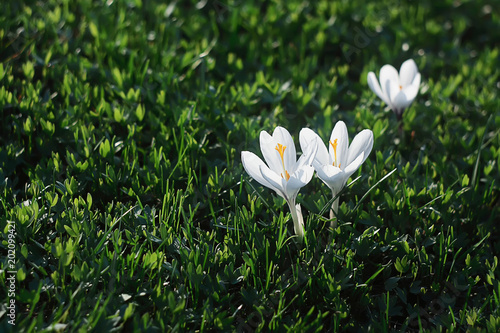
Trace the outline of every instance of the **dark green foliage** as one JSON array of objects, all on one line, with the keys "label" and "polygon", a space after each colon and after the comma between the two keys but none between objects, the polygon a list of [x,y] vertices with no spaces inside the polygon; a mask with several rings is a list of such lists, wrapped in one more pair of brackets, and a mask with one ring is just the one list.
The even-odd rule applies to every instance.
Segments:
[{"label": "dark green foliage", "polygon": [[[394,331],[500,329],[499,234],[500,90],[500,20],[497,8],[482,1],[389,1],[366,3],[362,1],[215,1],[79,0],[6,1],[0,15],[0,226],[3,232],[0,281],[7,286],[9,221],[16,224],[16,327],[9,326],[6,309],[8,292],[0,291],[0,331],[187,331]],[[338,227],[330,230],[325,209],[331,194],[319,179],[313,179],[297,197],[304,209],[306,236],[302,245],[295,241],[290,215],[283,201],[248,177],[239,161],[242,149],[260,154],[259,131],[272,131],[278,124],[290,130],[298,147],[299,129],[308,126],[327,139],[336,121],[346,121],[351,139],[363,128],[373,129],[375,142],[372,154],[353,177],[362,176],[342,192]],[[422,75],[420,94],[403,116],[403,136],[398,133],[396,118],[366,85],[366,74],[389,62],[398,68],[408,58],[414,58]]]}]

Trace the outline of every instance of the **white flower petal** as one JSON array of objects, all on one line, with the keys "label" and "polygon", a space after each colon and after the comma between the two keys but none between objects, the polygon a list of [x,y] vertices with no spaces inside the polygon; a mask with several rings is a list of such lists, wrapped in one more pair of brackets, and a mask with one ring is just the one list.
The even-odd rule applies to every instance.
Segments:
[{"label": "white flower petal", "polygon": [[307,184],[311,180],[314,173],[314,168],[311,166],[304,166],[304,167],[296,171],[284,185],[285,187],[285,192],[288,198],[292,198],[295,199],[300,189]]},{"label": "white flower petal", "polygon": [[[314,138],[312,143],[306,144],[305,150],[297,162],[292,172],[295,173],[295,171],[301,169],[306,166],[312,166],[314,161],[317,154],[318,148],[320,145],[324,145],[320,141],[319,136],[318,138]],[[325,150],[326,152],[326,147]]]},{"label": "white flower petal", "polygon": [[345,183],[344,176],[344,172],[339,168],[332,165],[324,165],[316,169],[319,178],[333,191],[337,193],[342,189]]},{"label": "white flower petal", "polygon": [[403,91],[399,91],[392,100],[393,106],[394,106],[393,111],[399,110],[398,111],[400,112],[410,105],[412,101],[413,100],[409,100],[406,95]]},{"label": "white flower petal", "polygon": [[392,103],[393,98],[390,94],[390,90],[392,82],[396,87],[399,87],[400,83],[399,82],[399,75],[397,71],[393,66],[389,65],[385,65],[381,68],[380,73],[380,80],[381,88],[384,94],[388,97],[389,105]]},{"label": "white flower petal", "polygon": [[407,100],[407,106],[409,106],[417,96],[419,89],[421,77],[420,73],[417,73],[411,84],[405,88],[403,90]]},{"label": "white flower petal", "polygon": [[261,131],[260,136],[260,145],[263,156],[267,164],[271,170],[277,173],[283,173],[283,168],[280,156],[276,148],[277,144],[275,139],[265,131]]},{"label": "white flower petal", "polygon": [[314,175],[314,168],[311,166],[303,166],[302,168],[296,171],[290,179],[289,182],[292,180],[298,180],[304,187],[311,180],[313,175]]},{"label": "white flower petal", "polygon": [[285,199],[287,199],[287,198],[283,184],[285,180],[264,165],[260,165],[259,170],[262,176],[262,178],[266,180],[271,186],[268,186],[273,189],[274,189],[276,193]]},{"label": "white flower petal", "polygon": [[421,74],[419,73],[417,73],[414,78],[411,84],[417,86],[417,90],[419,88],[421,80]]},{"label": "white flower petal", "polygon": [[418,72],[418,69],[416,64],[414,60],[412,59],[408,59],[410,60],[405,61],[401,66],[399,74],[400,79],[400,83],[403,88],[403,89],[409,86],[413,81]]},{"label": "white flower petal", "polygon": [[417,85],[412,84],[405,89],[403,91],[408,102],[408,106],[411,104],[417,95],[418,94],[419,86]]},{"label": "white flower petal", "polygon": [[364,154],[362,151],[361,154],[357,156],[355,160],[347,166],[344,170],[344,182],[342,186],[343,187],[349,178],[360,166],[363,163],[364,159]]},{"label": "white flower petal", "polygon": [[[335,166],[342,168],[346,162],[347,158],[348,144],[349,146],[347,127],[343,121],[338,121],[335,126],[331,134],[329,143],[330,163],[334,164],[335,160],[336,156],[336,162]],[[331,144],[335,144],[335,140],[337,140],[337,145],[335,150]]]},{"label": "white flower petal", "polygon": [[314,144],[313,145],[310,150],[302,154],[306,157],[303,158],[306,160],[305,164],[311,166],[312,166],[314,160],[315,160],[317,153],[318,149],[322,143],[320,139],[315,139],[316,143]]},{"label": "white flower petal", "polygon": [[373,131],[366,129],[356,135],[350,145],[348,154],[347,163],[346,167],[352,163],[361,153],[364,157],[362,163],[364,162],[370,153],[373,147],[374,140],[373,135]]},{"label": "white flower petal", "polygon": [[303,128],[300,132],[299,136],[299,140],[302,151],[305,153],[315,145],[317,150],[314,159],[315,163],[324,164],[329,164],[328,150],[318,134],[308,128]]},{"label": "white flower petal", "polygon": [[375,74],[373,72],[369,72],[367,77],[367,81],[370,88],[374,93],[388,105],[390,104],[388,97],[382,90],[378,81]]},{"label": "white flower petal", "polygon": [[[273,137],[278,145],[278,142],[287,148],[284,151],[284,162],[285,168],[288,172],[292,169],[296,162],[296,152],[295,145],[293,141],[292,137],[288,131],[284,128],[280,126],[277,126],[273,133]],[[279,154],[276,150],[276,152],[279,157]]]},{"label": "white flower petal", "polygon": [[393,81],[387,81],[386,84],[388,85],[387,90],[388,88],[388,92],[389,98],[391,102],[391,107],[392,109],[395,105],[397,107],[394,101],[395,101],[398,95],[398,94],[402,92],[401,86],[397,83]]},{"label": "white flower petal", "polygon": [[252,178],[262,185],[271,189],[277,192],[280,192],[280,187],[273,184],[263,177],[261,169],[266,169],[270,172],[272,172],[264,163],[258,156],[251,152],[246,151],[242,151],[241,156],[242,163],[245,170]]},{"label": "white flower petal", "polygon": [[312,166],[312,159],[310,158],[310,154],[302,154],[299,158],[293,169],[289,172],[293,173],[297,172],[297,171],[306,166]]}]

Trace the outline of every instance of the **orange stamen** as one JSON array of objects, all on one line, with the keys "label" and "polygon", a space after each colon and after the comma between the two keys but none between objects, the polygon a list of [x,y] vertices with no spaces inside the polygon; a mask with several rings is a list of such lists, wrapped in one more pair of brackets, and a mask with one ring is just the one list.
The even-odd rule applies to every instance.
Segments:
[{"label": "orange stamen", "polygon": [[285,177],[283,177],[283,173],[281,173],[281,177],[286,179],[288,181],[290,177],[290,176],[286,169],[285,170],[284,159],[284,151],[285,151],[287,147],[279,143],[278,143],[276,147],[275,148],[278,152],[280,156]]},{"label": "orange stamen", "polygon": [[[332,144],[331,139],[329,142],[334,150],[334,159],[333,166],[336,166],[337,162],[337,143],[338,139],[335,139],[333,143]],[[340,167],[340,162],[338,165],[339,169]]]}]

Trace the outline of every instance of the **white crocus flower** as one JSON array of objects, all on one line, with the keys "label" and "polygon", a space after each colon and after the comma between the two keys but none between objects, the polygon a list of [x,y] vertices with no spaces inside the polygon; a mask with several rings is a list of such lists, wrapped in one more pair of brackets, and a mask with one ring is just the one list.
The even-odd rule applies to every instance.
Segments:
[{"label": "white crocus flower", "polygon": [[274,190],[277,194],[285,199],[289,206],[294,224],[295,233],[302,239],[304,235],[303,219],[300,206],[295,204],[296,197],[300,189],[310,181],[314,173],[312,162],[315,156],[317,148],[316,145],[311,145],[304,150],[302,155],[297,162],[295,146],[292,138],[289,132],[283,127],[277,127],[274,131],[272,136],[263,130],[260,134],[260,142],[261,150],[267,165],[254,153],[246,151],[242,151],[241,157],[244,168],[251,177],[264,186]]},{"label": "white crocus flower", "polygon": [[414,100],[418,93],[421,77],[415,62],[411,58],[402,64],[399,72],[392,66],[387,64],[382,67],[380,71],[380,85],[374,72],[369,72],[367,78],[368,84],[371,90],[389,106],[396,115],[398,120],[401,120],[403,112]]},{"label": "white crocus flower", "polygon": [[[357,134],[350,145],[346,125],[342,120],[336,123],[331,135],[327,148],[319,136],[313,131],[306,128],[301,131],[300,136],[300,144],[302,149],[312,149],[308,146],[314,145],[318,146],[316,155],[313,164],[318,176],[331,190],[334,198],[343,189],[348,179],[360,166],[365,161],[372,149],[373,145],[373,134],[371,130],[366,129]],[[336,227],[335,216],[338,210],[338,198],[333,202],[330,217],[332,220],[332,227]]]}]

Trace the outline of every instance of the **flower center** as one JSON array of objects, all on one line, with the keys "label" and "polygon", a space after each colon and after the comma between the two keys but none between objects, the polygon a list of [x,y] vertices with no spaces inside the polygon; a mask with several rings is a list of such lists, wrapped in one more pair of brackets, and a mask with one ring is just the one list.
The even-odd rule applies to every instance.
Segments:
[{"label": "flower center", "polygon": [[402,90],[403,89],[402,85],[399,85],[399,89]]},{"label": "flower center", "polygon": [[[329,142],[332,147],[334,151],[334,159],[333,166],[337,166],[336,163],[337,165],[337,143],[338,139],[335,139],[333,143],[332,144],[331,139]],[[338,166],[340,169],[340,163],[338,163]]]},{"label": "flower center", "polygon": [[284,159],[284,152],[286,148],[287,147],[281,144],[279,142],[275,148],[278,152],[280,156],[282,164],[283,172],[284,170],[285,177],[284,177],[282,172],[281,177],[286,179],[288,181],[290,177],[290,176],[286,169],[285,170]]}]

